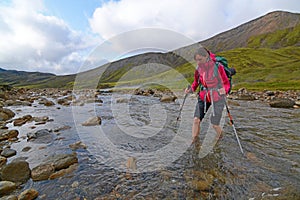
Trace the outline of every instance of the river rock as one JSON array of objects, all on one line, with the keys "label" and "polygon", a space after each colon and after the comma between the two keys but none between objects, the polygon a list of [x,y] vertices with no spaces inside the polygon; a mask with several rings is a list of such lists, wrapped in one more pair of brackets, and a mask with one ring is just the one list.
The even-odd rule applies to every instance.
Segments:
[{"label": "river rock", "polygon": [[72,153],[74,154],[61,154],[49,156],[45,162],[45,163],[53,165],[56,171],[62,169],[68,168],[71,165],[75,163],[78,163],[78,160],[76,154]]},{"label": "river rock", "polygon": [[54,129],[53,131],[56,132],[67,130],[73,128],[70,126],[66,126],[68,125],[60,127]]},{"label": "river rock", "polygon": [[68,168],[59,170],[60,171],[57,171],[50,175],[49,178],[50,180],[58,178],[64,176],[66,174],[68,174],[76,170],[78,166],[78,164],[76,163],[71,165]]},{"label": "river rock", "polygon": [[57,102],[57,103],[61,105],[66,106],[70,105],[70,101],[69,101],[65,98],[60,98],[62,99],[58,99]]},{"label": "river rock", "polygon": [[32,116],[30,115],[26,115],[20,118],[15,119],[13,123],[15,127],[16,126],[21,126],[32,119]]},{"label": "river rock", "polygon": [[208,191],[211,187],[213,183],[214,177],[211,173],[207,172],[197,171],[198,170],[193,170],[189,172],[185,175],[185,179],[186,178],[189,185],[189,186],[195,190],[200,191]]},{"label": "river rock", "polygon": [[249,101],[256,100],[256,97],[254,95],[250,94],[246,93],[248,94],[242,93],[244,94],[238,94],[237,96],[237,100],[244,100]]},{"label": "river rock", "polygon": [[17,154],[16,150],[8,148],[4,148],[2,152],[1,151],[1,156],[8,158],[13,156]]},{"label": "river rock", "polygon": [[266,96],[274,96],[275,94],[275,92],[273,91],[266,91],[264,92]]},{"label": "river rock", "polygon": [[12,130],[0,129],[0,141],[5,140],[16,138],[17,138],[19,133],[18,130]]},{"label": "river rock", "polygon": [[48,144],[52,142],[53,142],[54,136],[52,132],[50,130],[46,129],[42,129],[35,132],[33,132],[27,133],[28,142],[29,141],[31,141],[35,143],[44,144]]},{"label": "river rock", "polygon": [[92,126],[101,125],[101,118],[98,116],[94,117],[89,118],[87,121],[86,121],[82,123],[82,126]]},{"label": "river rock", "polygon": [[31,177],[33,181],[37,181],[46,180],[50,177],[49,176],[55,172],[55,168],[53,164],[49,163],[50,164],[42,164],[32,169],[31,173]]},{"label": "river rock", "polygon": [[0,181],[0,195],[3,195],[8,194],[15,190],[16,188],[16,184],[10,181]]},{"label": "river rock", "polygon": [[127,161],[126,165],[127,169],[132,170],[136,170],[137,168],[137,161],[135,157],[129,157],[127,160]]},{"label": "river rock", "polygon": [[48,157],[47,160],[38,166],[32,169],[31,176],[34,181],[39,181],[43,180],[54,179],[62,176],[67,173],[69,173],[74,170],[77,166],[78,160],[76,154],[61,154],[57,155],[53,155]]},{"label": "river rock", "polygon": [[280,108],[293,108],[293,107],[295,103],[295,101],[285,98],[276,98],[272,100],[269,103],[269,104],[271,107]]},{"label": "river rock", "polygon": [[43,116],[39,117],[33,117],[32,120],[36,122],[45,122],[49,120],[49,117],[47,116]]},{"label": "river rock", "polygon": [[299,101],[295,101],[295,105],[298,106],[300,106],[300,101],[298,100]]},{"label": "river rock", "polygon": [[74,143],[69,145],[69,147],[73,150],[82,149],[86,149],[87,147],[85,144],[80,141],[78,141]]},{"label": "river rock", "polygon": [[0,156],[0,168],[4,165],[6,164],[7,160],[7,158],[2,156]]},{"label": "river rock", "polygon": [[5,103],[6,106],[31,106],[32,104],[31,103],[27,101],[13,100],[6,100]]},{"label": "river rock", "polygon": [[143,89],[139,88],[134,91],[134,95],[138,95],[147,96],[154,95],[155,91],[151,89]]},{"label": "river rock", "polygon": [[11,181],[15,183],[20,184],[26,183],[29,179],[30,177],[31,171],[29,167],[29,163],[23,160],[15,160],[17,161],[12,161],[12,162],[4,166],[3,167],[0,172],[1,179],[5,181]]},{"label": "river rock", "polygon": [[24,191],[18,196],[18,200],[32,200],[38,197],[38,193],[39,195],[38,191],[37,191],[34,189],[28,189]]},{"label": "river rock", "polygon": [[176,96],[163,94],[161,98],[160,97],[160,102],[173,102],[178,98]]},{"label": "river rock", "polygon": [[45,98],[43,98],[39,100],[39,104],[44,104],[46,106],[52,106],[56,104],[52,101]]},{"label": "river rock", "polygon": [[125,98],[117,98],[116,101],[116,103],[128,103],[129,101],[129,99]]},{"label": "river rock", "polygon": [[10,119],[14,117],[15,115],[15,113],[9,109],[5,108],[1,108],[0,106],[0,121],[5,121]]},{"label": "river rock", "polygon": [[0,200],[18,200],[18,197],[14,195],[10,195],[8,196],[4,196],[0,198]]}]

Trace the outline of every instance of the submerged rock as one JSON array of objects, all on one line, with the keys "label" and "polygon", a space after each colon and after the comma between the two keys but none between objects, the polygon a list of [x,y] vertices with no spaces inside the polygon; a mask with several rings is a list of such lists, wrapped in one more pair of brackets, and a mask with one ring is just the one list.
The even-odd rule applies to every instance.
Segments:
[{"label": "submerged rock", "polygon": [[38,191],[37,191],[34,189],[28,189],[24,191],[18,196],[18,200],[32,200],[38,197],[38,193],[39,195]]},{"label": "submerged rock", "polygon": [[76,154],[59,154],[57,155],[53,155],[48,157],[46,161],[36,167],[32,169],[31,176],[34,181],[36,181],[52,179],[63,176],[65,174],[70,172],[74,170],[74,167],[70,167],[79,162],[78,161]]},{"label": "submerged rock", "polygon": [[51,174],[53,174],[55,172],[55,168],[54,168],[53,164],[43,164],[41,165],[40,165],[32,169],[31,176],[32,180],[34,181],[47,180]]},{"label": "submerged rock", "polygon": [[82,126],[92,126],[101,125],[101,118],[98,116],[94,117],[89,118],[87,121],[86,121],[82,123]]},{"label": "submerged rock", "polygon": [[42,129],[35,132],[33,132],[27,133],[28,142],[29,141],[33,141],[34,143],[38,143],[47,144],[53,142],[54,138],[54,135],[50,130],[46,129]]}]

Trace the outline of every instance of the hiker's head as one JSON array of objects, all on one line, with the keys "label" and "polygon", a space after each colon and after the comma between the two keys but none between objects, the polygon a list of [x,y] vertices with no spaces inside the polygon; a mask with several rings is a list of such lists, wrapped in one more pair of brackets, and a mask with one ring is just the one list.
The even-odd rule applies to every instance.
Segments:
[{"label": "hiker's head", "polygon": [[197,49],[194,55],[194,59],[198,64],[200,63],[204,63],[208,61],[209,57],[209,53],[207,49],[203,48],[198,48],[200,49]]}]

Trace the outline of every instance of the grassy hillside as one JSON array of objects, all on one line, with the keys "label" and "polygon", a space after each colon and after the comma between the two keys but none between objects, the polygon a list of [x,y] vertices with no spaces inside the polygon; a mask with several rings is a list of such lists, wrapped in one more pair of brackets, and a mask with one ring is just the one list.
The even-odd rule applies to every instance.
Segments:
[{"label": "grassy hillside", "polygon": [[[275,50],[275,49],[260,48],[256,49],[248,48],[241,48],[229,51],[217,53],[226,57],[230,65],[236,68],[237,74],[233,77],[234,91],[244,86],[250,90],[262,90],[267,89],[274,90],[278,89],[283,90],[300,90],[300,47],[288,47]],[[176,68],[176,70],[171,70],[146,78],[141,78],[137,77],[126,81],[119,81],[116,85],[123,86],[129,86],[152,82],[166,86],[173,89],[181,89],[186,87],[187,82],[191,83],[193,79],[194,66],[193,63],[187,63]],[[116,83],[111,83],[111,85],[115,85]]]},{"label": "grassy hillside", "polygon": [[[294,27],[276,31],[271,33],[253,36],[248,39],[247,48],[238,48],[227,51],[216,53],[227,58],[230,65],[236,68],[237,72],[233,79],[234,90],[243,87],[245,87],[251,90],[261,90],[265,89],[278,90],[300,90],[300,24]],[[145,78],[144,76],[134,76],[126,81],[118,81],[118,85],[128,85],[141,84],[152,80],[167,85],[172,88],[181,88],[186,86],[186,80],[191,83],[193,79],[194,63],[187,63],[175,68],[178,71],[170,70],[157,75],[153,75]],[[106,79],[107,83],[100,83],[100,84],[113,86],[117,84],[111,79]],[[125,67],[114,73],[119,76],[124,74]]]},{"label": "grassy hillside", "polygon": [[246,45],[250,48],[279,48],[291,46],[300,46],[300,24],[297,26],[281,30],[278,30],[272,33],[264,34],[262,34],[258,36],[253,36],[248,39],[248,45]]},{"label": "grassy hillside", "polygon": [[246,48],[242,48],[220,53],[220,55],[226,56],[230,64],[236,68],[237,73],[234,77],[233,83],[234,83],[236,89],[243,87],[254,90],[272,89],[273,90],[277,89],[284,90],[300,90],[300,47],[285,47],[287,48],[275,49],[260,48],[258,49]]}]

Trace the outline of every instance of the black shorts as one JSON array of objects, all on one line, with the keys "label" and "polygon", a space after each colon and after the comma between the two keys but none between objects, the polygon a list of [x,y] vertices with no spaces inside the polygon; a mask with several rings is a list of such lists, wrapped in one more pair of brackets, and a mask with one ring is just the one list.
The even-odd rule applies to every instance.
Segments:
[{"label": "black shorts", "polygon": [[[215,115],[213,116],[212,114],[211,119],[211,123],[214,125],[219,125],[222,115],[222,114],[224,107],[225,104],[224,99],[220,99],[222,100],[216,101],[213,103],[214,107],[214,111]],[[206,111],[204,114],[204,111],[205,103],[201,100],[198,97],[198,102],[196,105],[195,114],[194,112],[194,117],[196,117],[200,119],[201,120],[204,118],[205,114],[207,111],[211,105],[211,103],[207,102],[206,103]]]}]

